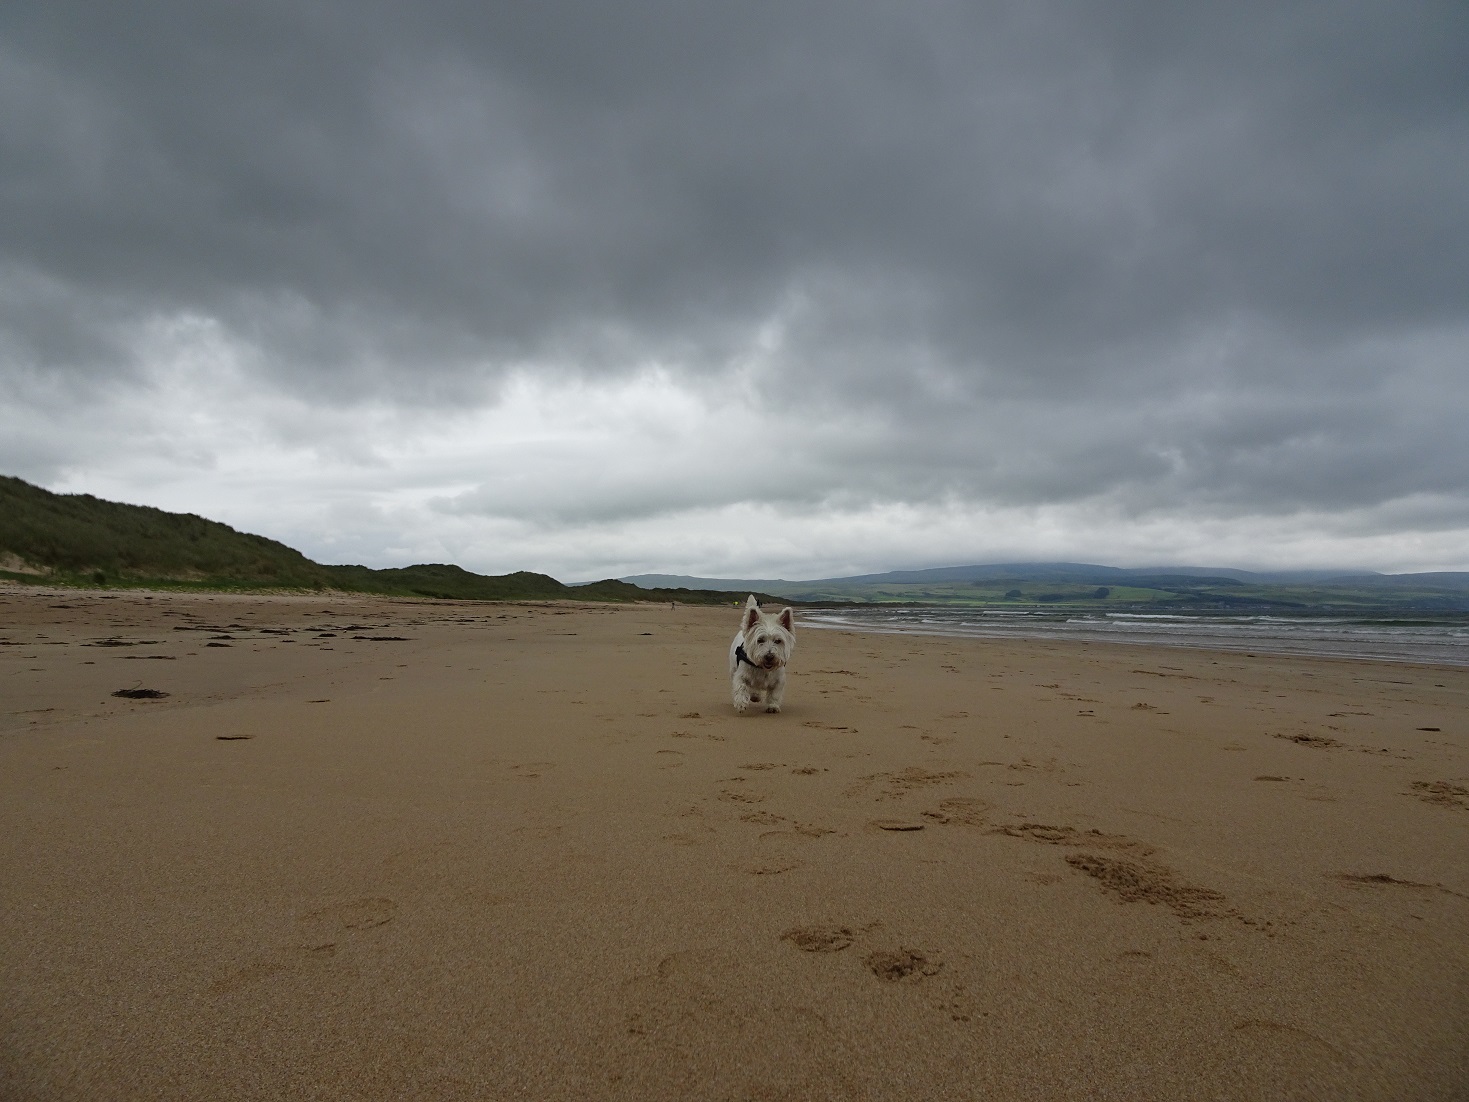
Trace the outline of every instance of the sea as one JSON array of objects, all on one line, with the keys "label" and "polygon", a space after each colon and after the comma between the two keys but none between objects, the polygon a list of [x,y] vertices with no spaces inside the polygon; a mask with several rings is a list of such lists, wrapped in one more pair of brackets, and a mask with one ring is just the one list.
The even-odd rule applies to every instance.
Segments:
[{"label": "sea", "polygon": [[800,617],[802,627],[957,637],[1073,640],[1245,652],[1252,654],[1295,655],[1461,666],[1469,666],[1469,613],[1339,614],[1253,614],[1200,611],[1143,612],[1042,609],[988,609],[866,605],[804,609]]}]

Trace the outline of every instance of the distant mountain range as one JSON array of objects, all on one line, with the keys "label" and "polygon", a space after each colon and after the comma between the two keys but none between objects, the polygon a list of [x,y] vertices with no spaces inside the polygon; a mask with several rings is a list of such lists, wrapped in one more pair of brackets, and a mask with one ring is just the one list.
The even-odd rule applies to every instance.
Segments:
[{"label": "distant mountain range", "polygon": [[639,586],[689,587],[712,591],[769,593],[796,602],[911,603],[984,606],[1012,604],[1112,605],[1287,609],[1417,609],[1427,611],[1469,611],[1469,572],[1442,572],[1394,575],[1359,571],[1308,570],[1261,572],[1215,567],[1120,568],[1094,564],[1034,562],[958,566],[801,581],[777,579],[720,579],[658,574],[635,575],[620,580]]},{"label": "distant mountain range", "polygon": [[1264,585],[1343,584],[1375,586],[1432,585],[1469,589],[1469,572],[1440,572],[1394,575],[1371,572],[1339,570],[1307,570],[1259,572],[1219,567],[1120,568],[1094,564],[1031,562],[933,568],[801,581],[777,579],[721,579],[661,574],[643,574],[619,579],[643,587],[690,586],[713,590],[738,591],[753,587],[778,592],[819,589],[831,586],[918,585],[1007,581],[1072,583],[1085,585],[1194,584],[1205,583],[1227,585],[1232,583]]},{"label": "distant mountain range", "polygon": [[929,584],[947,582],[1003,581],[1010,580],[1071,582],[1094,585],[1118,584],[1129,581],[1176,579],[1253,582],[1259,584],[1286,584],[1311,583],[1349,578],[1388,578],[1396,576],[1370,572],[1315,570],[1255,572],[1231,568],[1169,567],[1157,568],[1122,568],[1093,564],[1054,562],[1028,562],[931,568],[801,581],[778,579],[720,579],[664,574],[643,574],[619,579],[642,587],[696,585],[703,588],[733,591],[749,587],[821,587],[836,585]]}]

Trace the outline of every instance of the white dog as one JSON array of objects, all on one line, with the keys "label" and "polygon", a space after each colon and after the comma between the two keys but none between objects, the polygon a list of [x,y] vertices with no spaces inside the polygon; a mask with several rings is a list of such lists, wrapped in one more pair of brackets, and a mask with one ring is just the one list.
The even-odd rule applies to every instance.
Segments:
[{"label": "white dog", "polygon": [[786,667],[794,647],[793,610],[787,606],[777,615],[762,613],[756,598],[750,594],[744,608],[742,627],[731,643],[729,658],[733,702],[736,712],[744,713],[752,704],[764,704],[766,712],[779,713],[786,682]]}]

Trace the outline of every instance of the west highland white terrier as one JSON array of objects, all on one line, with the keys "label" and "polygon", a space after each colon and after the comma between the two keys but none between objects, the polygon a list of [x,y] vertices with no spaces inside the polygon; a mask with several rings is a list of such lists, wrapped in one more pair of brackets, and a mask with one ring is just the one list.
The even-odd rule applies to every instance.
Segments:
[{"label": "west highland white terrier", "polygon": [[743,615],[742,627],[731,643],[729,658],[733,702],[736,712],[744,713],[753,704],[763,704],[767,713],[779,713],[786,684],[787,665],[794,647],[793,610],[787,606],[777,615],[762,613],[755,596],[749,595]]}]

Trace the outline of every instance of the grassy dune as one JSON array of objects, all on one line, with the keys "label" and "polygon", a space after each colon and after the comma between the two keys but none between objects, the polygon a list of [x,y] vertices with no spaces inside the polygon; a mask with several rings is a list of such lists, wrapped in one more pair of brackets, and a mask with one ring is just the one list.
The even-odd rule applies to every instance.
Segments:
[{"label": "grassy dune", "polygon": [[0,578],[21,582],[90,587],[231,590],[324,590],[468,600],[677,601],[702,604],[728,604],[729,593],[678,588],[649,590],[612,579],[572,588],[544,574],[522,571],[500,576],[480,575],[450,564],[423,564],[390,569],[318,564],[287,545],[197,516],[108,501],[89,495],[58,495],[14,477],[0,476]]}]

